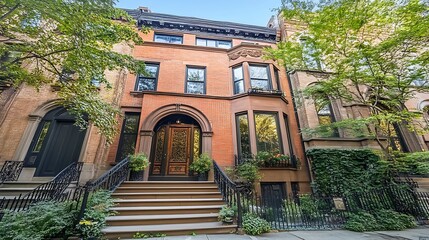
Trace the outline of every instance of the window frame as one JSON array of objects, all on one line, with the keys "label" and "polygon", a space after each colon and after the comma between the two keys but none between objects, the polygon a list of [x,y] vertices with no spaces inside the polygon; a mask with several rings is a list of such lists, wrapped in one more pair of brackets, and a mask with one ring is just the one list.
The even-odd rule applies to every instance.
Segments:
[{"label": "window frame", "polygon": [[[126,135],[135,135],[135,149],[136,151],[137,142],[139,131],[140,126],[141,114],[140,112],[124,112],[124,116],[120,133],[119,137],[119,141],[117,147],[115,159],[115,162],[118,162],[122,160],[123,159],[119,159],[120,155],[120,149],[121,151],[123,147],[124,137]],[[138,116],[137,127],[137,131],[134,133],[125,133],[124,131],[126,123],[126,117],[127,115]]]},{"label": "window frame", "polygon": [[[231,49],[233,46],[232,41],[230,40],[213,39],[208,38],[196,37],[195,41],[195,45],[198,46],[208,47],[212,47],[213,46],[208,46],[207,43],[208,40],[213,41],[215,41],[215,48],[227,49]],[[219,47],[219,42],[228,42],[230,43],[230,47],[229,48],[225,48]],[[198,40],[205,40],[206,42],[206,44],[204,45],[198,45]]]},{"label": "window frame", "polygon": [[149,65],[156,66],[157,66],[157,71],[155,75],[155,77],[147,77],[143,76],[142,78],[154,79],[155,81],[154,85],[154,90],[140,90],[138,89],[141,76],[140,78],[140,75],[142,74],[137,74],[134,89],[134,91],[140,92],[147,91],[157,91],[157,87],[159,74],[160,68],[160,63],[152,62],[145,62],[145,67]]},{"label": "window frame", "polygon": [[[241,65],[236,65],[231,67],[232,75],[233,89],[233,93],[234,95],[239,94],[245,93],[246,91],[246,86],[244,72],[244,68],[243,64],[239,64]],[[241,67],[242,75],[242,79],[236,80],[235,81],[234,69],[239,68]],[[237,93],[235,90],[235,86],[236,82],[238,82],[241,81],[243,82],[243,92],[241,92]]]},{"label": "window frame", "polygon": [[[188,65],[186,66],[185,81],[185,91],[184,89],[185,94],[193,94],[202,95],[206,95],[207,74],[207,67],[205,66],[198,66],[192,65]],[[188,70],[191,69],[200,69],[204,70],[204,80],[203,82],[199,81],[189,81],[188,78]],[[203,93],[188,93],[188,82],[204,83],[203,84]]]},{"label": "window frame", "polygon": [[[323,124],[320,121],[320,117],[323,116],[329,116],[330,121],[330,125],[331,124],[337,121],[336,120],[336,119],[334,111],[333,112],[332,102],[329,100],[325,106],[327,106],[329,110],[329,114],[321,114],[319,113],[322,108],[319,111],[315,105],[316,109],[317,118],[320,126],[321,125]],[[339,137],[339,132],[337,128],[332,128],[332,132],[331,137]]]},{"label": "window frame", "polygon": [[282,136],[281,131],[280,123],[279,118],[279,114],[278,112],[262,111],[253,111],[254,125],[256,149],[256,153],[260,152],[259,151],[258,146],[258,139],[256,119],[256,115],[259,114],[273,115],[276,123],[276,129],[278,138],[279,146],[279,152],[280,154],[284,154],[285,153],[284,148]]},{"label": "window frame", "polygon": [[178,44],[180,43],[173,43],[169,41],[170,42],[162,42],[156,41],[157,36],[161,36],[174,37],[179,37],[181,38],[181,42],[180,44],[183,44],[183,35],[166,34],[162,33],[154,33],[153,42],[161,43],[172,44]]},{"label": "window frame", "polygon": [[[268,91],[273,90],[272,81],[272,77],[270,71],[270,65],[268,64],[249,63],[248,63],[248,68],[250,87],[252,89],[256,89],[256,88],[252,86],[252,81],[253,79],[259,81],[267,81],[268,85],[268,89],[263,89],[263,91]],[[251,68],[252,66],[259,67],[265,67],[265,68],[267,72],[267,79],[252,78],[251,75]]]},{"label": "window frame", "polygon": [[274,75],[274,79],[276,82],[278,92],[279,91],[281,91],[282,90],[280,82],[280,70],[273,65]]},{"label": "window frame", "polygon": [[[243,112],[239,112],[235,113],[235,120],[236,130],[237,150],[237,155],[240,157],[251,157],[252,153],[252,147],[250,134],[250,130],[249,113],[248,111],[241,111]],[[241,134],[240,129],[239,117],[245,115],[247,119],[247,129],[249,137],[249,143],[248,141],[249,147],[249,156],[245,156],[243,153],[242,148]]]}]

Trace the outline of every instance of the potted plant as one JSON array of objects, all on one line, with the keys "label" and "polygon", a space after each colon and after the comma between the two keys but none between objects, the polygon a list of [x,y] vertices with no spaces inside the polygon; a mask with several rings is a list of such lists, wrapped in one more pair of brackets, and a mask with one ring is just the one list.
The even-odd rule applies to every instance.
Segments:
[{"label": "potted plant", "polygon": [[149,165],[150,164],[146,154],[142,153],[136,153],[138,154],[131,155],[129,156],[130,164],[130,180],[133,181],[143,181],[144,171]]},{"label": "potted plant", "polygon": [[207,181],[208,177],[208,173],[211,168],[212,162],[212,160],[207,153],[204,153],[195,159],[194,160],[190,166],[190,170],[192,171],[198,175],[198,180],[201,181]]},{"label": "potted plant", "polygon": [[236,212],[235,208],[227,206],[223,206],[221,210],[219,212],[218,220],[224,223],[231,224],[232,224],[235,216]]}]

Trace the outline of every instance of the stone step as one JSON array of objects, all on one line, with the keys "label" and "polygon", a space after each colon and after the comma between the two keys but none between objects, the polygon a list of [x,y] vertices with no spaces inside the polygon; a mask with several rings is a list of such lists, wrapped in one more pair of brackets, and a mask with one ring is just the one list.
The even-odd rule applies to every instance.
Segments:
[{"label": "stone step", "polygon": [[177,214],[189,214],[212,213],[218,213],[221,208],[222,208],[223,204],[221,205],[214,205],[192,206],[169,206],[135,207],[112,207],[111,210],[117,212],[119,216],[134,215],[154,215]]},{"label": "stone step", "polygon": [[183,187],[196,187],[209,186],[213,187],[214,186],[218,186],[212,181],[126,181],[121,184],[121,187],[131,187],[135,186],[148,187],[178,187],[182,186]]},{"label": "stone step", "polygon": [[222,198],[222,195],[218,192],[167,192],[149,193],[145,192],[133,193],[120,193],[114,192],[112,195],[113,198],[126,199],[172,199],[170,198],[178,199],[199,198]]},{"label": "stone step", "polygon": [[223,205],[224,203],[222,198],[199,198],[181,199],[177,199],[172,198],[168,199],[115,199],[114,201],[117,205],[115,206],[122,207],[127,207],[160,206],[190,206],[213,205]]},{"label": "stone step", "polygon": [[218,190],[217,186],[200,186],[196,187],[192,186],[188,187],[187,185],[186,187],[180,186],[158,187],[146,187],[142,186],[124,187],[121,186],[116,189],[115,193],[137,193],[141,192],[146,193],[170,192],[218,192]]},{"label": "stone step", "polygon": [[34,188],[23,187],[17,188],[19,187],[15,187],[13,188],[0,188],[0,198],[8,196],[15,196],[24,195],[32,191]]},{"label": "stone step", "polygon": [[107,226],[121,226],[144,225],[171,224],[197,223],[206,222],[218,222],[218,213],[207,213],[205,214],[179,214],[157,215],[140,215],[118,216],[111,216],[106,218]]},{"label": "stone step", "polygon": [[1,186],[0,191],[4,188],[35,188],[44,183],[46,182],[42,181],[5,181]]},{"label": "stone step", "polygon": [[173,224],[151,225],[143,225],[121,226],[109,226],[103,229],[104,236],[109,239],[128,238],[132,238],[137,233],[160,233],[168,235],[166,236],[185,235],[189,235],[193,233],[198,234],[210,234],[231,233],[235,233],[237,225],[222,225],[222,223],[216,222],[212,223],[203,223],[181,224]]}]

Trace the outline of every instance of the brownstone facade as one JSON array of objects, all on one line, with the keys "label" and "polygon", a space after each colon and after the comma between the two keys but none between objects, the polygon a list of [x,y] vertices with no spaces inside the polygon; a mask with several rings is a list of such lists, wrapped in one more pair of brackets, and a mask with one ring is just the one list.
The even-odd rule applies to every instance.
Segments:
[{"label": "brownstone facade", "polygon": [[[151,180],[173,179],[193,177],[189,170],[189,165],[198,154],[207,153],[222,167],[234,166],[236,157],[245,154],[254,155],[261,151],[273,149],[277,152],[296,157],[301,163],[298,167],[266,168],[260,170],[263,176],[260,182],[265,186],[272,184],[281,187],[285,194],[293,191],[308,192],[310,178],[292,102],[291,91],[285,70],[275,62],[263,58],[264,47],[275,47],[277,36],[276,29],[223,22],[212,21],[130,10],[130,14],[138,20],[139,27],[148,26],[153,29],[147,34],[142,34],[145,44],[130,49],[123,45],[118,45],[115,50],[132,55],[136,59],[146,62],[148,74],[137,76],[126,71],[107,73],[114,89],[104,94],[105,98],[119,107],[125,116],[121,120],[120,133],[110,147],[105,147],[103,139],[91,125],[85,133],[78,161],[85,162],[84,179],[89,179],[104,172],[108,167],[121,159],[123,155],[133,152],[142,152],[147,154],[152,164],[144,178]],[[0,127],[0,162],[7,160],[25,161],[29,155],[29,149],[37,149],[38,133],[43,131],[42,120],[53,109],[57,109],[55,91],[49,85],[39,92],[22,85],[15,96],[10,107],[5,113],[5,118]],[[21,178],[32,179],[38,167],[25,167]],[[260,118],[269,123],[270,139],[264,139]],[[247,129],[240,129],[239,116],[244,119]]]}]

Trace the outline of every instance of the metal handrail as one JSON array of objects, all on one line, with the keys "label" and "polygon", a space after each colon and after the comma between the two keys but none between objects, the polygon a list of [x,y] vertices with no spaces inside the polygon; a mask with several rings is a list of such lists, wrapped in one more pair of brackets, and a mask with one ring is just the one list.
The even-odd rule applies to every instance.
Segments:
[{"label": "metal handrail", "polygon": [[130,162],[128,157],[121,161],[116,165],[108,171],[93,181],[89,181],[85,184],[84,188],[85,190],[82,201],[81,208],[78,219],[82,219],[84,215],[90,193],[98,190],[102,189],[113,192],[119,185],[127,179],[130,169],[129,164]]},{"label": "metal handrail", "polygon": [[73,181],[78,181],[80,176],[81,171],[83,166],[83,162],[77,162],[71,164],[64,169],[59,173],[50,181],[42,184],[37,187],[30,192],[24,195],[20,195],[12,199],[8,199],[5,197],[2,199],[0,199],[0,220],[3,215],[1,210],[5,209],[9,209],[13,211],[19,211],[28,209],[32,205],[38,202],[55,200],[56,201],[64,201],[70,199],[70,198],[75,199],[76,193],[72,194],[72,192],[65,194],[65,191]]},{"label": "metal handrail", "polygon": [[17,181],[18,178],[23,168],[23,162],[21,161],[13,161],[7,160],[9,161],[5,161],[0,171],[0,184],[1,184],[6,181]]}]

